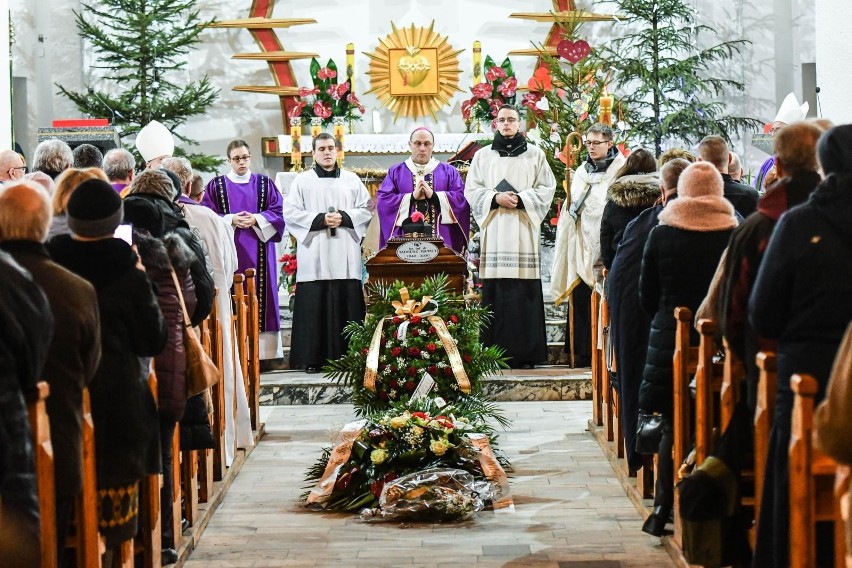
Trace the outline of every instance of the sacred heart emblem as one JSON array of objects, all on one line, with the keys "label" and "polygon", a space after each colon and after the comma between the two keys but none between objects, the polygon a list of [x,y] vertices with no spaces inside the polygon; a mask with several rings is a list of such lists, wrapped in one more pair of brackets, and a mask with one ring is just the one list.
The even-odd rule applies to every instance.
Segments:
[{"label": "sacred heart emblem", "polygon": [[557,52],[559,56],[574,64],[582,60],[590,54],[590,45],[584,40],[579,40],[575,42],[570,40],[562,40],[557,45]]},{"label": "sacred heart emblem", "polygon": [[409,45],[406,49],[408,55],[402,56],[397,64],[397,68],[403,79],[403,85],[411,87],[416,87],[422,83],[426,78],[430,70],[430,65],[429,61],[425,56],[420,54],[420,49]]}]

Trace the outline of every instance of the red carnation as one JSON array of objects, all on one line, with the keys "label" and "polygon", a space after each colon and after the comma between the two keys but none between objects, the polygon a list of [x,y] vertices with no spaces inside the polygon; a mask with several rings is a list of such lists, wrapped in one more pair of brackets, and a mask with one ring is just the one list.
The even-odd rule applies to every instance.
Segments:
[{"label": "red carnation", "polygon": [[471,363],[472,362],[472,358],[470,354],[464,354],[463,356],[463,360],[467,363]]},{"label": "red carnation", "polygon": [[402,350],[400,347],[393,347],[391,350],[391,355],[395,357],[397,357],[401,354]]},{"label": "red carnation", "polygon": [[408,350],[408,354],[413,357],[416,357],[420,356],[421,352],[420,348],[414,347],[410,347]]},{"label": "red carnation", "polygon": [[435,365],[429,365],[427,369],[430,374],[434,376],[438,374],[438,367]]},{"label": "red carnation", "polygon": [[431,343],[431,342],[426,345],[426,348],[429,353],[433,353],[436,351],[437,347],[438,346],[434,343]]},{"label": "red carnation", "polygon": [[[411,366],[407,368],[406,373],[409,376],[415,376],[417,372],[416,368],[412,366]],[[408,388],[408,383],[406,383],[406,388]]]},{"label": "red carnation", "polygon": [[[420,323],[421,319],[421,317],[417,315],[413,315],[410,320],[412,324],[415,324]],[[412,215],[412,219],[413,221],[413,217]]]}]

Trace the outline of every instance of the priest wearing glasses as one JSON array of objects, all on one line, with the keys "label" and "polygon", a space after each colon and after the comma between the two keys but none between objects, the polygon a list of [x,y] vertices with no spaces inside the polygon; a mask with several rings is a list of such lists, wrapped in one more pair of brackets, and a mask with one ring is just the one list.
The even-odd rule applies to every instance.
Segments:
[{"label": "priest wearing glasses", "polygon": [[481,230],[481,244],[480,274],[482,281],[482,306],[492,311],[492,317],[482,329],[481,340],[485,345],[496,345],[504,349],[512,367],[530,368],[547,359],[543,295],[540,277],[540,228],[548,213],[555,191],[556,181],[542,150],[533,145],[529,145],[520,130],[520,114],[515,107],[505,105],[499,109],[496,120],[496,131],[492,145],[478,151],[474,156],[466,179],[465,194],[474,217]]},{"label": "priest wearing glasses", "polygon": [[249,268],[257,270],[261,359],[278,358],[283,354],[279,340],[280,322],[278,296],[278,276],[274,243],[281,241],[284,230],[284,222],[282,214],[282,196],[270,177],[250,171],[250,155],[248,143],[242,140],[234,140],[227,145],[227,157],[232,169],[227,175],[214,177],[208,184],[201,203],[222,216],[227,224],[233,228],[238,261],[238,272],[242,273]]},{"label": "priest wearing glasses", "polygon": [[411,155],[407,160],[391,167],[377,192],[377,207],[380,224],[379,248],[385,248],[388,238],[402,235],[401,224],[416,211],[423,213],[425,222],[433,226],[433,235],[441,235],[446,246],[461,254],[466,247],[470,224],[470,209],[464,195],[464,184],[458,172],[454,167],[438,161],[432,156],[434,148],[434,134],[425,127],[418,127],[411,133],[409,143]]},{"label": "priest wearing glasses", "polygon": [[288,230],[297,242],[297,259],[296,286],[290,359],[290,369],[304,368],[310,373],[319,371],[327,359],[334,359],[344,355],[348,345],[342,329],[351,321],[362,321],[365,315],[365,305],[362,286],[363,269],[361,243],[371,219],[370,195],[358,176],[339,167],[334,138],[325,132],[312,139],[314,167],[297,175],[290,188],[283,207]]}]

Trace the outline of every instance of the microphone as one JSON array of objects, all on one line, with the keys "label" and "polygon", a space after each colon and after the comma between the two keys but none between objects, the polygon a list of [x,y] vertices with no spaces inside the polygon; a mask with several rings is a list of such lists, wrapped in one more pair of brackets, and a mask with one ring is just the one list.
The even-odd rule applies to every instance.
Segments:
[{"label": "microphone", "polygon": [[[336,228],[331,227],[333,228],[329,228],[329,236],[331,237],[335,237],[336,235]],[[335,207],[331,205],[328,209],[328,213],[333,213],[337,211]]]},{"label": "microphone", "polygon": [[820,118],[822,116],[821,105],[819,95],[821,91],[820,87],[818,85],[815,89],[817,108],[817,114]]},{"label": "microphone", "polygon": [[89,88],[89,93],[95,97],[105,108],[109,110],[112,115],[110,125],[115,125],[116,116],[124,120],[125,117],[119,112],[113,108],[90,87]]}]

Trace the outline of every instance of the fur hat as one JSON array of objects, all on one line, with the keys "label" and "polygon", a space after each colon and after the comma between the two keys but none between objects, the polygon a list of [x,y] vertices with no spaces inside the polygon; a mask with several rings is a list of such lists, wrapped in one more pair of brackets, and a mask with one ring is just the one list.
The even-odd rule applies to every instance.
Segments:
[{"label": "fur hat", "polygon": [[98,238],[114,234],[123,217],[123,207],[122,200],[108,182],[95,178],[84,181],[73,190],[67,205],[68,226],[73,234],[81,237]]},{"label": "fur hat", "polygon": [[687,230],[698,231],[715,231],[733,228],[737,225],[733,206],[724,196],[724,182],[718,170],[708,162],[698,162],[686,168],[682,173],[678,181],[678,199],[669,202],[659,216],[660,225],[668,225]]},{"label": "fur hat", "polygon": [[155,120],[153,120],[139,131],[136,137],[135,144],[137,149],[143,158],[147,163],[156,158],[166,156],[173,156],[175,144],[172,133],[161,123]]},{"label": "fur hat", "polygon": [[852,125],[840,125],[828,131],[821,136],[818,142],[817,149],[819,162],[825,175],[844,173],[852,173]]}]

